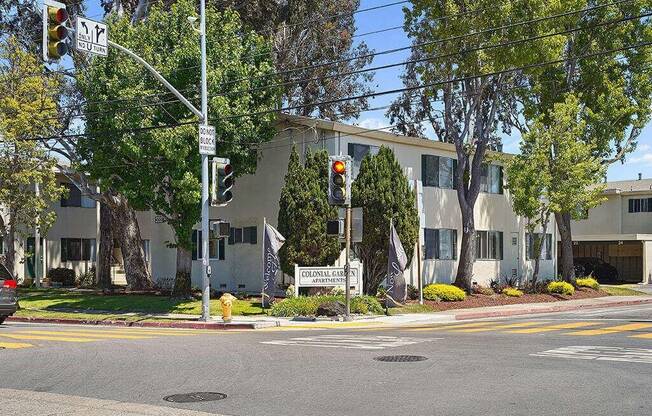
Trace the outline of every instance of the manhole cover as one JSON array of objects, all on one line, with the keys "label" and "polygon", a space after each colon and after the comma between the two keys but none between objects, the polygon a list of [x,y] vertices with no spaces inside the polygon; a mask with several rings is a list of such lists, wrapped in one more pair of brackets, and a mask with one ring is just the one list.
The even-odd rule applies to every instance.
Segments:
[{"label": "manhole cover", "polygon": [[375,357],[374,360],[384,362],[415,362],[427,360],[427,357],[422,356],[410,355],[392,355],[388,356],[383,356]]},{"label": "manhole cover", "polygon": [[224,399],[228,396],[226,394],[214,392],[192,392],[194,393],[176,394],[167,396],[163,398],[165,401],[177,403],[189,403],[194,402],[215,401]]}]

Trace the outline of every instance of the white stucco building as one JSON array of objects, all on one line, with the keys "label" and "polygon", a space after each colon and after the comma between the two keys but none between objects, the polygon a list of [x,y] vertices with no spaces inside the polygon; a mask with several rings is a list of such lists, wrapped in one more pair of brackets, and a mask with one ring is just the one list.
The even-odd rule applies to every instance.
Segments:
[{"label": "white stucco building", "polygon": [[[461,217],[456,192],[453,188],[453,171],[456,155],[453,144],[396,135],[382,131],[370,130],[340,123],[285,115],[279,123],[277,138],[260,147],[257,174],[238,177],[234,187],[234,199],[226,208],[211,208],[211,220],[222,219],[231,223],[231,237],[226,239],[211,239],[210,260],[213,272],[211,283],[213,288],[221,290],[259,292],[262,280],[262,227],[264,218],[274,226],[277,221],[280,191],[283,184],[291,148],[294,144],[302,155],[309,149],[325,149],[331,154],[348,154],[354,158],[354,176],[362,159],[368,152],[375,153],[381,145],[391,148],[401,164],[413,178],[422,182],[421,270],[424,283],[439,282],[449,283],[454,280],[461,236]],[[503,168],[496,163],[484,168],[482,191],[475,206],[475,219],[478,232],[478,259],[474,265],[474,281],[485,286],[493,279],[515,276],[522,278],[530,277],[534,261],[530,259],[524,220],[513,213],[508,190],[503,189]],[[70,197],[55,206],[58,220],[43,239],[44,254],[39,262],[43,270],[59,267],[71,267],[80,273],[94,265],[99,232],[99,207],[72,187]],[[151,212],[137,212],[138,219],[148,264],[155,279],[174,277],[176,260],[175,250],[167,247],[167,242],[173,241],[172,230]],[[541,264],[541,278],[552,278],[556,273],[556,225],[552,220],[548,228],[547,245]],[[192,284],[200,286],[201,262],[193,252]],[[114,274],[116,283],[125,282],[120,265],[120,252],[116,248]],[[417,284],[417,258],[406,273],[408,283]],[[290,276],[278,276],[279,284],[291,284]],[[21,276],[33,274],[27,265],[19,268]]]}]

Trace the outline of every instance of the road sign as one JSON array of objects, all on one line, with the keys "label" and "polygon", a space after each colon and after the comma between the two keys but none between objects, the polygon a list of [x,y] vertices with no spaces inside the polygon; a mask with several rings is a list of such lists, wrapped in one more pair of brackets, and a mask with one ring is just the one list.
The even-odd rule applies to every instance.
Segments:
[{"label": "road sign", "polygon": [[94,54],[102,56],[107,56],[108,52],[108,30],[106,24],[82,17],[76,17],[75,46],[78,51]]},{"label": "road sign", "polygon": [[215,129],[213,126],[201,125],[199,127],[199,153],[203,155],[215,155],[216,151],[215,136]]},{"label": "road sign", "polygon": [[[351,225],[351,242],[356,243],[362,242],[363,232],[363,211],[361,207],[351,209],[352,214]],[[339,221],[344,225],[345,217],[345,208],[339,208],[338,212],[339,214]],[[345,242],[344,228],[342,224],[342,231],[339,237],[340,242]]]}]

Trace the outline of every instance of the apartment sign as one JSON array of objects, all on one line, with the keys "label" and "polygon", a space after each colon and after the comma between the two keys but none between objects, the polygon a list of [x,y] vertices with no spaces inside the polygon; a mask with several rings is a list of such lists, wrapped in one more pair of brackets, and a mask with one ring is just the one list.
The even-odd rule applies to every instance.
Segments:
[{"label": "apartment sign", "polygon": [[[345,268],[336,266],[332,267],[301,267],[295,264],[295,293],[298,297],[299,291],[299,287],[333,287],[340,286],[344,287],[346,282]],[[352,262],[350,266],[350,286],[355,288],[355,293],[362,294],[363,287],[362,280],[362,264],[359,262]]]},{"label": "apartment sign", "polygon": [[108,33],[106,24],[82,17],[76,17],[75,40],[75,48],[79,51],[107,57],[108,53]]},{"label": "apartment sign", "polygon": [[203,125],[199,125],[199,153],[202,155],[215,155],[216,151],[215,130],[214,126]]}]

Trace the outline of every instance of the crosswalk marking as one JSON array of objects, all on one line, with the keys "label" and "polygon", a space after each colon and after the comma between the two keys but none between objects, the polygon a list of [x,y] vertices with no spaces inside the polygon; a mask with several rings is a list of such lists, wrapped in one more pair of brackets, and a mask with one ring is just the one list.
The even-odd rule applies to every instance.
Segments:
[{"label": "crosswalk marking", "polygon": [[548,322],[535,321],[533,322],[522,322],[510,324],[506,324],[489,326],[485,326],[477,328],[453,329],[450,330],[450,332],[482,332],[498,330],[503,329],[516,328],[532,326],[542,324],[547,324]]},{"label": "crosswalk marking", "polygon": [[20,333],[26,334],[41,335],[52,335],[63,336],[84,337],[99,338],[118,339],[150,339],[155,338],[151,336],[141,335],[133,335],[110,333],[88,333],[84,331],[58,331],[36,330],[31,330],[29,331],[21,331]]},{"label": "crosswalk marking", "polygon": [[33,346],[32,344],[26,343],[22,343],[4,342],[0,342],[0,349],[6,348],[7,349],[13,349],[28,348]]},{"label": "crosswalk marking", "polygon": [[631,362],[652,364],[652,349],[629,348],[600,346],[570,346],[555,349],[533,354],[530,356],[578,359],[587,360],[610,361]]},{"label": "crosswalk marking", "polygon": [[544,332],[557,331],[565,329],[572,329],[598,325],[598,322],[576,322],[572,323],[562,324],[557,324],[553,325],[540,327],[536,328],[529,328],[506,331],[510,333],[523,334],[541,333]]},{"label": "crosswalk marking", "polygon": [[564,334],[566,335],[583,336],[588,336],[610,334],[622,332],[630,331],[652,327],[652,324],[638,323],[634,323],[630,324],[627,324],[597,329],[577,331]]},{"label": "crosswalk marking", "polygon": [[463,324],[453,324],[439,325],[430,327],[422,328],[415,328],[409,329],[406,331],[413,332],[426,331],[441,330],[461,328],[474,327],[478,327],[487,325],[491,325],[499,323],[495,321],[484,321],[480,322],[476,322]]},{"label": "crosswalk marking", "polygon": [[85,338],[64,336],[46,335],[33,335],[16,333],[8,334],[0,334],[0,338],[6,337],[7,338],[22,340],[43,340],[52,341],[75,342],[91,342],[100,340],[100,338]]},{"label": "crosswalk marking", "polygon": [[410,345],[423,342],[431,341],[440,338],[417,338],[389,336],[372,336],[350,335],[320,335],[322,336],[302,337],[282,340],[264,341],[261,344],[288,346],[300,346],[330,348],[354,349],[371,350],[381,350],[387,348],[392,348]]}]

